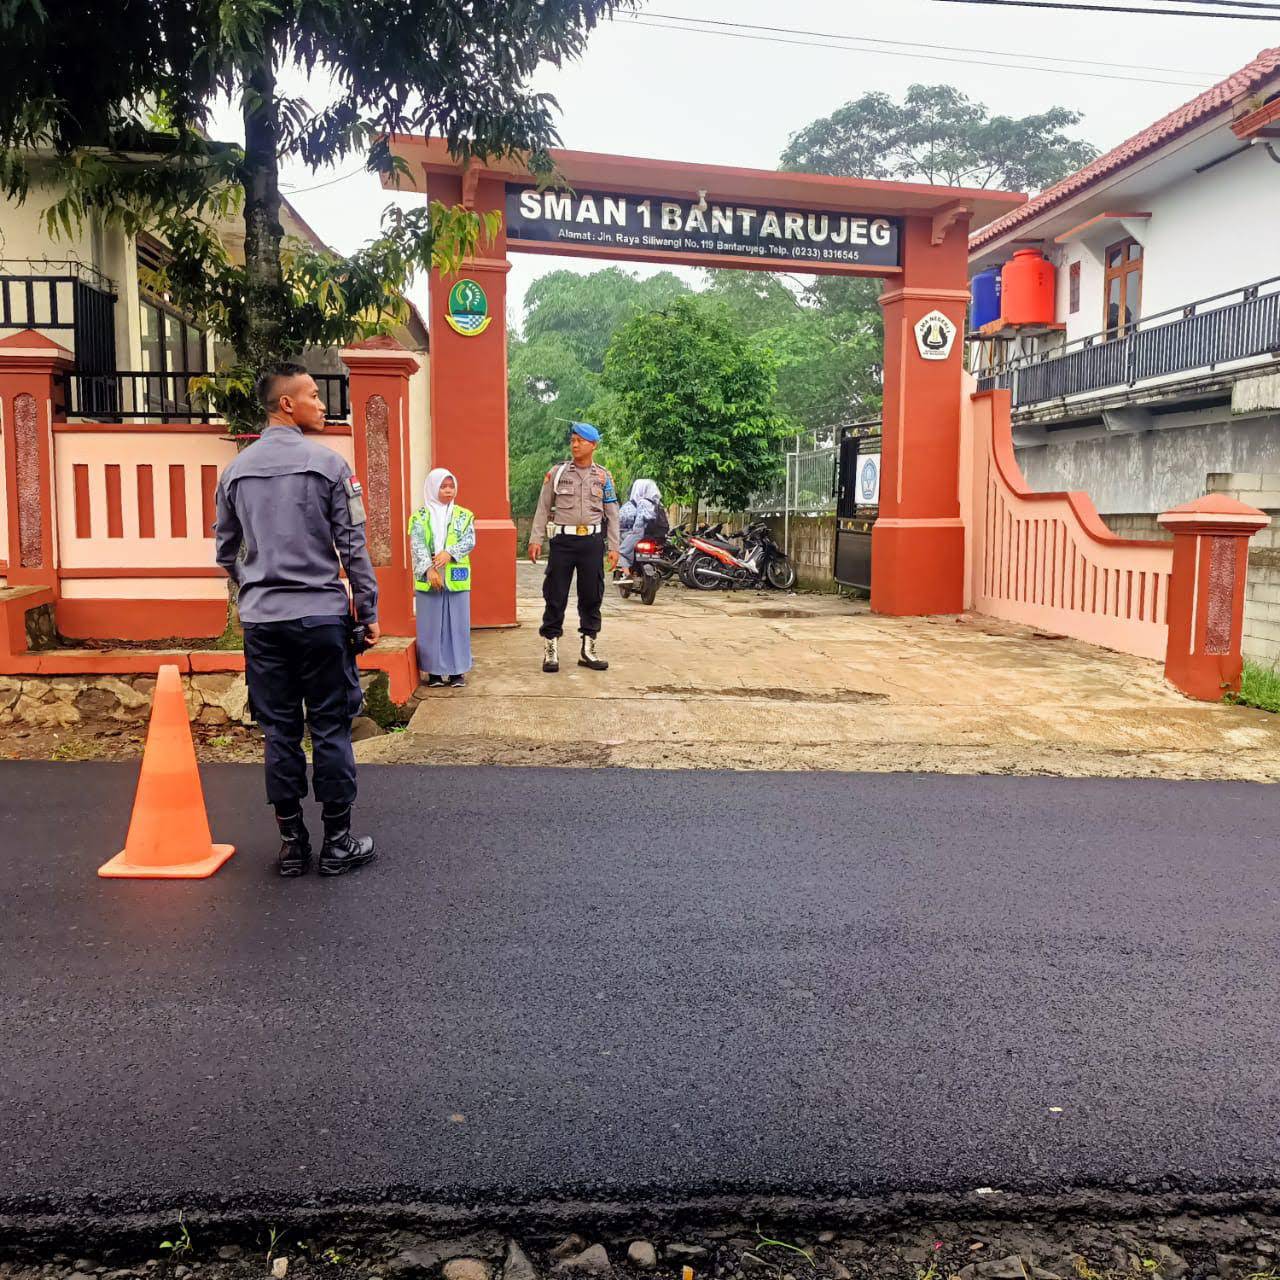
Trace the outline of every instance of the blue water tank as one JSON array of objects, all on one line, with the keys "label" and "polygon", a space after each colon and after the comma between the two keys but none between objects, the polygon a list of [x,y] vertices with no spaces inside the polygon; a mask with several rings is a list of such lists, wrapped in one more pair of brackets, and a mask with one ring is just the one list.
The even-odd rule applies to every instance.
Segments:
[{"label": "blue water tank", "polygon": [[997,266],[976,274],[971,280],[971,305],[970,326],[971,330],[976,330],[987,324],[1000,318],[1001,310],[1001,269]]}]

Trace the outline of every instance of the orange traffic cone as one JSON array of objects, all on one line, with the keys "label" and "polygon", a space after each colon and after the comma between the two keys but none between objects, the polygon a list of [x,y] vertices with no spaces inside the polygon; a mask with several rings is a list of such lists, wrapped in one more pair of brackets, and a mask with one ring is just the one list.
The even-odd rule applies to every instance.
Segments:
[{"label": "orange traffic cone", "polygon": [[176,665],[163,665],[159,670],[133,812],[124,850],[98,869],[98,876],[110,878],[203,878],[212,875],[234,852],[233,845],[214,845],[212,841],[179,672]]}]

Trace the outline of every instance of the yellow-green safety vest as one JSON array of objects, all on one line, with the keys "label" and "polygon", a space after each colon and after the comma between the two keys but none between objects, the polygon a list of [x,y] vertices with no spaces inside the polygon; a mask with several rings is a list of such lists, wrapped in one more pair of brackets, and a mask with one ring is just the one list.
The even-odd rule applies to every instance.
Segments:
[{"label": "yellow-green safety vest", "polygon": [[[470,555],[464,555],[446,565],[441,573],[446,589],[454,592],[469,591],[471,587]],[[455,505],[446,533],[444,550],[450,550],[458,544],[462,535],[474,521],[473,513],[468,509]],[[410,535],[418,527],[421,531],[430,557],[434,558],[436,550],[433,544],[433,528],[425,508],[419,508],[410,520]],[[434,590],[428,582],[415,579],[415,590],[424,591]]]}]

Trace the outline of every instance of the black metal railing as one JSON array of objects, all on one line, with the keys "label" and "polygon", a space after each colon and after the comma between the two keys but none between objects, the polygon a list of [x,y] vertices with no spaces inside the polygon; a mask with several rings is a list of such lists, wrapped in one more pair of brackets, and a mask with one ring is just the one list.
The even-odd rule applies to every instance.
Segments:
[{"label": "black metal railing", "polygon": [[188,373],[158,373],[146,371],[92,371],[76,370],[64,375],[64,410],[68,418],[85,418],[106,422],[166,420],[193,422],[210,422],[215,417],[190,387],[191,378],[201,375]]},{"label": "black metal railing", "polygon": [[[179,422],[206,423],[219,421],[218,415],[212,412],[206,399],[191,388],[192,379],[208,376],[197,372],[158,373],[147,371],[121,371],[99,372],[76,370],[62,376],[63,410],[66,416],[103,422]],[[320,372],[314,376],[327,407],[327,420],[334,422],[346,421],[349,410],[348,375]]]},{"label": "black metal railing", "polygon": [[977,378],[979,390],[1010,389],[1014,406],[1025,406],[1199,370],[1260,356],[1280,354],[1280,277],[1273,278],[1142,318],[1121,335],[1109,330],[979,372]]},{"label": "black metal railing", "polygon": [[349,415],[349,379],[347,374],[323,373],[312,374],[317,384],[321,398],[327,404],[326,420],[330,422],[342,422],[347,420]]},{"label": "black metal railing", "polygon": [[116,294],[104,280],[101,286],[86,277],[86,269],[68,263],[66,272],[57,274],[8,273],[0,263],[0,332],[32,329],[70,332],[73,351],[78,365],[87,368],[111,368],[116,360],[114,307]]}]

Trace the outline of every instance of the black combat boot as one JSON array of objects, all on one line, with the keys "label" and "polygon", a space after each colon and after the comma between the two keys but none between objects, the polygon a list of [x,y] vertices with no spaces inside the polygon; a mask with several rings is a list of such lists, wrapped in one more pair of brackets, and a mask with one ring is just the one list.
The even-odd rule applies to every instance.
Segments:
[{"label": "black combat boot", "polygon": [[554,673],[559,672],[558,638],[544,638],[544,654],[542,669],[544,673]]},{"label": "black combat boot", "polygon": [[283,877],[296,877],[304,874],[310,869],[311,853],[311,842],[300,808],[296,813],[287,816],[275,815],[282,840],[278,856],[278,874]]},{"label": "black combat boot", "polygon": [[347,807],[341,810],[332,812],[326,811],[323,816],[325,839],[319,858],[319,873],[326,876],[341,875],[365,865],[375,857],[374,842],[372,836],[354,837],[351,832],[351,807]]},{"label": "black combat boot", "polygon": [[583,634],[581,649],[578,665],[599,671],[607,670],[609,666],[608,661],[600,658],[596,649],[596,636]]}]

